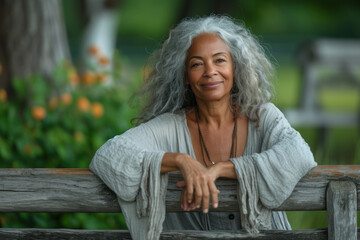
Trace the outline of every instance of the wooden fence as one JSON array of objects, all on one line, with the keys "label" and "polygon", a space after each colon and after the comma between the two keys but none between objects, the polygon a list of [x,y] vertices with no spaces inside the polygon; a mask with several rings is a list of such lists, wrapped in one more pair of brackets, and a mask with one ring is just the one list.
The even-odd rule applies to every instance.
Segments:
[{"label": "wooden fence", "polygon": [[[360,208],[358,201],[360,197],[360,165],[353,166],[347,165],[340,165],[336,166],[319,166],[315,168],[298,183],[290,197],[276,210],[295,211],[327,210],[328,222],[328,228],[322,229],[282,231],[261,231],[259,235],[252,236],[242,231],[178,231],[162,233],[161,239],[284,239],[342,239],[351,240],[360,238],[359,229],[357,225],[357,212]],[[80,212],[92,213],[97,212],[121,212],[114,193],[105,186],[102,181],[87,169],[0,169],[0,212],[65,212],[69,213]],[[5,240],[24,239],[28,240],[37,239],[97,239],[131,239],[130,234],[124,230],[84,230],[62,229],[22,229],[0,228],[0,239]],[[238,211],[236,188],[236,181],[227,179],[218,179],[217,185],[221,192],[219,199],[219,207],[211,210],[222,212]],[[170,174],[166,205],[168,212],[182,211],[179,202],[181,190],[174,185],[182,178],[179,174]]]}]

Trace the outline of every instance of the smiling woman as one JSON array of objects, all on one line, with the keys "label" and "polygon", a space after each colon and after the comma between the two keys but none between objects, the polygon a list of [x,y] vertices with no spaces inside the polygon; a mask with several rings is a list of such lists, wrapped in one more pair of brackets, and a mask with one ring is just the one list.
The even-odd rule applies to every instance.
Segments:
[{"label": "smiling woman", "polygon": [[221,38],[214,34],[208,34],[204,33],[193,39],[191,47],[189,48],[186,63],[187,67],[186,84],[189,84],[192,91],[197,99],[197,104],[201,104],[202,100],[206,102],[210,101],[214,101],[218,104],[229,104],[230,93],[233,83],[233,64],[231,55],[226,44]]},{"label": "smiling woman", "polygon": [[[279,110],[270,101],[270,85],[269,78],[272,68],[261,47],[252,35],[241,25],[235,24],[230,18],[221,16],[212,16],[203,18],[184,20],[170,32],[169,36],[160,49],[153,55],[154,65],[153,71],[146,80],[138,95],[146,98],[146,103],[141,113],[137,118],[138,126],[110,140],[99,149],[91,162],[90,169],[96,174],[116,193],[130,231],[134,239],[158,239],[162,230],[235,230],[243,228],[252,233],[257,233],[259,229],[291,229],[285,213],[270,210],[281,205],[290,195],[298,181],[312,168],[316,165],[311,151],[298,132],[292,128]],[[221,177],[236,179],[238,183],[238,200],[241,212],[225,213],[209,211],[219,206],[218,197],[220,193],[216,186],[216,180]],[[172,213],[165,213],[165,201],[168,172],[180,171],[184,179],[176,184],[182,191],[180,203],[184,212]],[[192,211],[201,208],[202,211]]]}]

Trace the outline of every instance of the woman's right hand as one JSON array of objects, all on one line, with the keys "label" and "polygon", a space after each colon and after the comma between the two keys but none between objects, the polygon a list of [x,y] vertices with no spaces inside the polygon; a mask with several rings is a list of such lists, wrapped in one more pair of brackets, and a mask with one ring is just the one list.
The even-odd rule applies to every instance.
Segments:
[{"label": "woman's right hand", "polygon": [[182,206],[185,211],[194,210],[192,209],[198,208],[202,205],[202,209],[205,214],[209,211],[210,201],[211,197],[212,204],[215,209],[218,205],[218,197],[219,191],[215,185],[216,177],[213,173],[213,171],[209,171],[209,169],[205,167],[197,161],[187,154],[175,153],[165,153],[162,163],[162,167],[161,171],[166,173],[166,170],[177,170],[181,172],[184,178],[184,188],[182,192],[180,201]]}]

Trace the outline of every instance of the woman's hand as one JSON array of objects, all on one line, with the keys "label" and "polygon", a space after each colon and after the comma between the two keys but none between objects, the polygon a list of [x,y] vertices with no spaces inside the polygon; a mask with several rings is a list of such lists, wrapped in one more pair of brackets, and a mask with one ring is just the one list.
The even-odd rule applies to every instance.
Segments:
[{"label": "woman's hand", "polygon": [[[218,207],[218,194],[221,192],[216,188],[215,181],[220,177],[236,179],[236,175],[232,161],[226,161],[224,162],[220,162],[206,169],[206,175],[210,177],[210,183],[212,184],[207,186],[214,186],[216,190],[212,191],[209,191],[211,198],[213,207],[216,208]],[[189,195],[188,191],[186,187],[186,181],[180,181],[175,185],[180,188],[184,188],[181,195],[181,200],[180,200],[182,208],[186,211],[190,211],[194,209],[200,205],[196,205],[194,199],[190,202],[188,201]],[[204,213],[208,212],[209,206],[209,199],[203,198],[203,209]],[[204,204],[204,200],[207,202]]]},{"label": "woman's hand", "polygon": [[221,192],[216,188],[215,182],[219,177],[236,178],[236,176],[232,162],[228,161],[224,162],[220,162],[208,168],[205,167],[197,161],[187,154],[175,153],[165,153],[165,154],[162,160],[161,173],[173,171],[180,171],[185,179],[177,183],[177,187],[184,188],[181,194],[181,207],[186,211],[190,211],[200,207],[202,202],[203,213],[209,212],[210,200],[211,198],[213,208],[217,208],[218,204],[218,194]]},{"label": "woman's hand", "polygon": [[218,197],[219,191],[216,186],[215,182],[217,178],[216,171],[211,170],[214,167],[207,168],[202,165],[197,161],[187,155],[185,158],[179,159],[178,164],[179,169],[183,176],[185,181],[177,183],[177,187],[183,187],[184,189],[181,195],[181,199],[180,199],[182,208],[186,211],[194,210],[195,208],[199,208],[202,202],[202,208],[204,213],[209,212],[210,200],[211,197],[212,204],[215,209],[218,205]]},{"label": "woman's hand", "polygon": [[[199,208],[199,205],[197,205],[196,206],[194,198],[190,203],[185,199],[187,199],[186,196],[188,195],[187,190],[185,187],[186,185],[185,181],[181,181],[177,183],[176,186],[180,188],[184,188],[181,194],[181,196],[180,200],[181,206],[184,211],[191,211],[197,208]],[[217,195],[221,192],[218,190],[216,190],[216,194],[212,195],[213,196],[211,200],[212,200],[212,204],[214,208],[217,208],[218,204]],[[203,201],[203,212],[206,213],[209,211],[209,210],[210,200],[207,201],[207,203],[205,199]]]}]

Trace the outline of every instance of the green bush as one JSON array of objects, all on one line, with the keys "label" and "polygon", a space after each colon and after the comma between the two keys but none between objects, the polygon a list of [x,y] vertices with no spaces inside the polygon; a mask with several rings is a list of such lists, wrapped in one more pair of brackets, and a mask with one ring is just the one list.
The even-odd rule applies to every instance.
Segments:
[{"label": "green bush", "polygon": [[[127,103],[131,92],[131,81],[125,84],[121,79],[121,63],[118,54],[114,61],[116,72],[105,72],[102,65],[108,64],[108,59],[99,57],[99,64],[91,67],[80,77],[76,74],[76,69],[70,64],[65,62],[55,69],[54,74],[50,80],[35,74],[27,79],[16,78],[11,81],[14,92],[10,97],[4,90],[0,88],[0,156],[2,168],[87,168],[96,150],[108,139],[123,132],[130,127],[130,120],[134,115],[136,110],[130,109]],[[117,228],[125,226],[122,217],[117,214],[85,214],[75,214],[71,215],[61,214],[32,214],[24,213],[0,215],[0,224],[4,227],[52,227]]]}]

